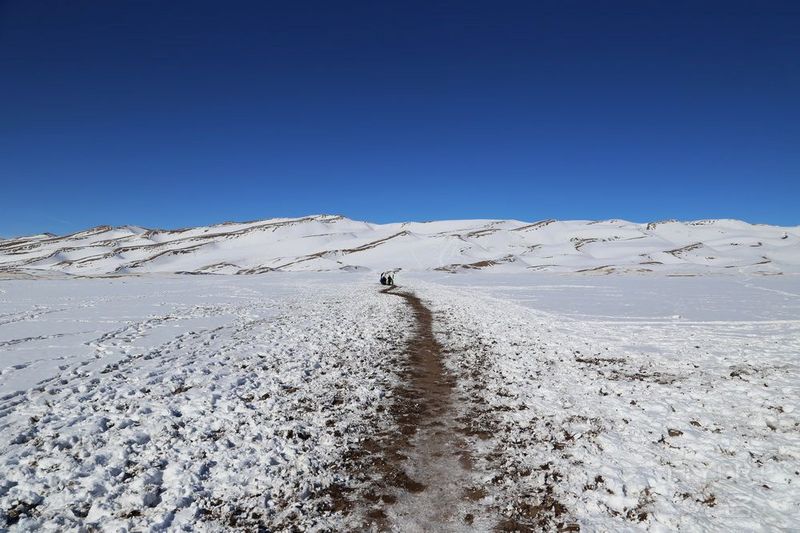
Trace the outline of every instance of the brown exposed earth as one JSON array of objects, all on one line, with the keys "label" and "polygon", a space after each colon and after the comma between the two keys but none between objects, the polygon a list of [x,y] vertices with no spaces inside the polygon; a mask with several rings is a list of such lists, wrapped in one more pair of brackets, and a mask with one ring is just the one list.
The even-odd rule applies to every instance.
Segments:
[{"label": "brown exposed earth", "polygon": [[399,383],[394,389],[389,412],[392,422],[391,428],[379,429],[347,454],[343,468],[362,485],[355,489],[336,484],[327,491],[332,503],[328,510],[350,516],[352,531],[575,531],[578,525],[567,522],[568,511],[556,498],[554,493],[560,474],[554,471],[545,473],[545,482],[522,501],[503,501],[491,496],[494,484],[502,484],[515,475],[502,458],[502,449],[510,444],[501,439],[493,408],[487,404],[480,383],[491,347],[477,343],[473,349],[482,354],[457,377],[445,364],[446,351],[434,335],[434,315],[419,297],[406,289],[394,286],[381,290],[384,295],[403,299],[412,313],[414,328],[397,360]]},{"label": "brown exposed earth", "polygon": [[406,347],[406,365],[403,372],[404,384],[397,390],[392,412],[402,437],[394,441],[386,451],[386,461],[391,471],[403,473],[393,483],[401,491],[390,505],[382,510],[383,528],[396,529],[398,522],[410,530],[448,530],[470,522],[474,515],[464,510],[466,504],[479,500],[470,483],[472,464],[470,453],[458,422],[457,398],[454,394],[455,379],[444,366],[441,346],[433,334],[433,314],[416,295],[390,286],[382,292],[404,299],[414,315],[416,328]]}]

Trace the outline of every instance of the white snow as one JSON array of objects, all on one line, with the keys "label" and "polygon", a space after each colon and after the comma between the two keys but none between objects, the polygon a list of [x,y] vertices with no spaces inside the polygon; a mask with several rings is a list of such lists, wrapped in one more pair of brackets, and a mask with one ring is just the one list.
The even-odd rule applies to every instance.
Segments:
[{"label": "white snow", "polygon": [[[672,278],[649,276],[608,277],[474,274],[467,276],[426,276],[412,283],[440,315],[441,338],[453,356],[448,362],[455,373],[481,365],[483,375],[479,386],[492,414],[500,458],[490,462],[492,469],[515,473],[494,486],[496,499],[524,504],[541,498],[543,487],[552,486],[552,498],[564,505],[572,519],[587,530],[794,530],[800,526],[800,348],[800,279],[727,277]],[[467,378],[459,383],[465,392],[475,383]]]},{"label": "white snow", "polygon": [[26,530],[61,530],[85,525],[107,529],[218,529],[225,526],[327,528],[341,526],[343,521],[326,510],[325,492],[332,484],[345,482],[335,468],[341,457],[362,435],[388,422],[378,410],[382,398],[391,394],[396,357],[404,334],[386,338],[387,326],[406,323],[399,301],[377,297],[364,282],[330,283],[330,276],[272,277],[0,281],[0,309],[2,313],[0,361],[0,524]]},{"label": "white snow", "polygon": [[[472,438],[475,467],[469,478],[484,480],[486,517],[475,517],[480,527],[505,517],[553,527],[576,524],[585,530],[797,530],[800,526],[800,285],[797,228],[756,227],[739,221],[670,222],[649,227],[620,221],[529,224],[511,221],[468,221],[375,225],[327,216],[161,232],[132,228],[102,228],[54,241],[52,236],[0,241],[6,280],[0,280],[0,529],[61,530],[79,527],[138,530],[219,530],[233,527],[316,530],[357,528],[363,515],[333,512],[331,488],[368,489],[363,478],[343,470],[344,457],[367,437],[395,423],[389,413],[412,317],[401,299],[380,294],[375,272],[401,267],[396,283],[420,296],[434,312],[434,327],[461,395],[481,409],[461,412],[487,435]],[[231,273],[284,265],[283,270],[338,270],[332,273],[272,272],[258,276],[191,276],[157,273],[203,269]],[[611,263],[614,274],[540,272],[543,264],[550,270],[584,270]],[[143,274],[93,278],[73,275],[118,272]],[[451,525],[453,530],[470,530],[469,524]],[[172,252],[197,245],[189,254]],[[771,262],[752,266],[763,255]]]},{"label": "white snow", "polygon": [[482,269],[505,272],[528,272],[532,271],[663,272],[682,274],[713,271],[770,274],[800,272],[800,227],[758,226],[735,220],[718,220],[640,224],[618,220],[600,221],[544,221],[529,223],[511,220],[472,220],[378,224],[355,221],[339,216],[322,215],[291,219],[278,219],[175,230],[147,230],[137,227],[100,227],[61,237],[43,235],[0,240],[0,273],[35,273],[58,272],[76,275],[167,272],[222,273],[256,273],[274,270],[293,271],[384,270],[387,266],[412,271],[441,270],[455,272]]}]

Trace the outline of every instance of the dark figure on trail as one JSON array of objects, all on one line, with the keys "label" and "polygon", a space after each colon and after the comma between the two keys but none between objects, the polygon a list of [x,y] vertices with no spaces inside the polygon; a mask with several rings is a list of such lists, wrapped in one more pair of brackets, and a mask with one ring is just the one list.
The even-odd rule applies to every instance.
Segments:
[{"label": "dark figure on trail", "polygon": [[382,273],[380,278],[380,282],[382,285],[386,285],[387,283],[386,277],[385,273]]},{"label": "dark figure on trail", "polygon": [[381,272],[380,283],[383,285],[394,285],[393,275],[395,275],[391,272],[383,272],[382,274]]}]

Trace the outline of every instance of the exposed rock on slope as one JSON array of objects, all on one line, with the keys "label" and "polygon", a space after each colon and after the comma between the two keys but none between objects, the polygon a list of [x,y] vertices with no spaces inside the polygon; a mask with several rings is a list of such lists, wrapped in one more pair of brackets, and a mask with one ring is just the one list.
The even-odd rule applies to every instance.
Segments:
[{"label": "exposed rock on slope", "polygon": [[102,226],[63,236],[47,234],[0,240],[0,271],[21,274],[56,272],[74,275],[136,274],[142,273],[251,274],[275,271],[357,271],[395,268],[457,272],[463,270],[589,272],[599,273],[663,271],[678,274],[736,269],[751,273],[770,274],[800,272],[800,228],[754,225],[735,220],[667,221],[645,224],[622,221],[565,221],[547,220],[530,223],[512,220],[474,220],[381,224],[354,221],[340,216],[322,215],[288,219],[277,219],[174,230],[154,230],[131,226]]}]

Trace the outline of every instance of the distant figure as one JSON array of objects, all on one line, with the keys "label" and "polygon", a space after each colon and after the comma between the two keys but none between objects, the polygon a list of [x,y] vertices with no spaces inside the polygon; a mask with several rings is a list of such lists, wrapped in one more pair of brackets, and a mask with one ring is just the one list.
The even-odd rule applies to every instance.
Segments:
[{"label": "distant figure", "polygon": [[393,280],[394,273],[392,272],[382,272],[381,275],[380,279],[380,283],[383,285],[394,285],[394,278]]}]

